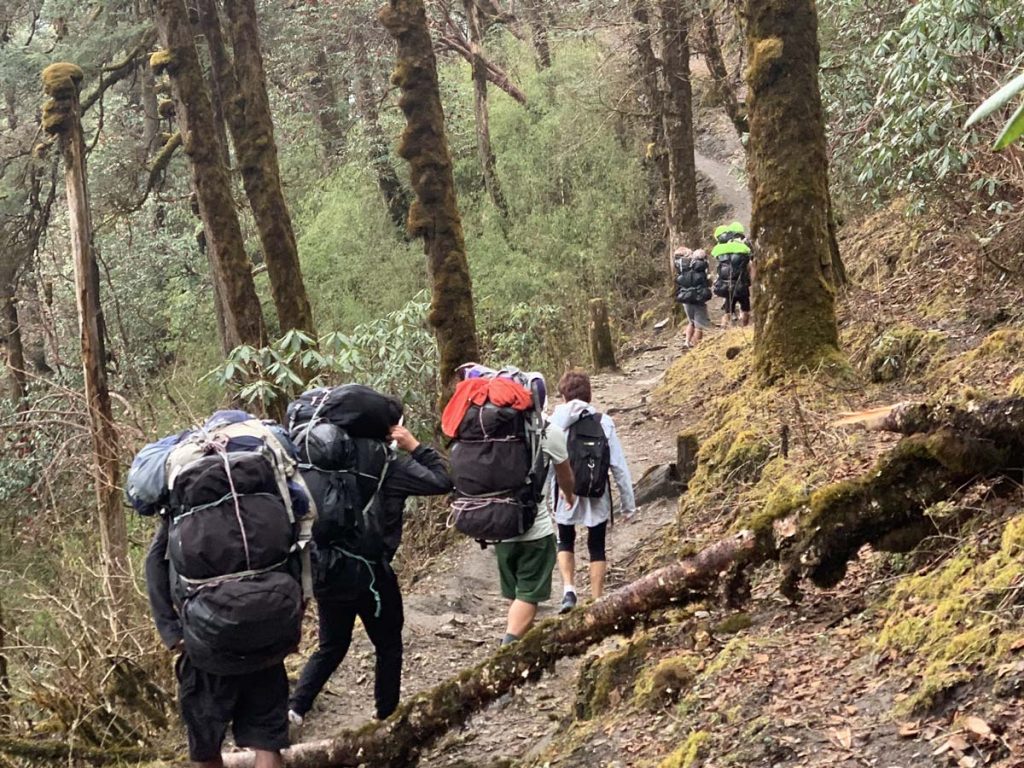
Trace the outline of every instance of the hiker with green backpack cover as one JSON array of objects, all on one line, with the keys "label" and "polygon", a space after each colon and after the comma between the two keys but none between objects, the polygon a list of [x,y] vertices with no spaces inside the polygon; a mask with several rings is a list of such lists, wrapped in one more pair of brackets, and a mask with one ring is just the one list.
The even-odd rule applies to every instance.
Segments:
[{"label": "hiker with green backpack cover", "polygon": [[571,370],[561,377],[557,388],[564,402],[556,407],[551,417],[551,424],[566,431],[569,458],[574,478],[575,505],[559,494],[555,506],[555,518],[558,530],[558,565],[563,581],[562,613],[572,610],[578,601],[575,585],[575,542],[577,525],[584,525],[588,532],[589,573],[591,594],[595,598],[602,596],[607,569],[606,540],[607,529],[613,520],[612,477],[619,492],[621,507],[621,519],[628,522],[634,518],[636,507],[631,476],[612,418],[596,410],[590,403],[592,395],[590,378],[583,370]]}]

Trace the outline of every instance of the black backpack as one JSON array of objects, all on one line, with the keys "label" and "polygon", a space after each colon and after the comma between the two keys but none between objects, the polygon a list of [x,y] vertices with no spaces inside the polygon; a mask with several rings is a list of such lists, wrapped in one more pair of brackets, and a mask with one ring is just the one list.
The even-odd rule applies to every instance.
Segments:
[{"label": "black backpack", "polygon": [[751,255],[750,248],[742,240],[737,239],[724,243],[720,243],[713,248],[712,254],[717,260],[717,277],[714,287],[714,295],[724,298],[747,292],[750,286],[750,279],[749,266]]},{"label": "black backpack", "polygon": [[201,430],[182,442],[168,458],[169,558],[173,580],[171,593],[181,618],[186,652],[197,667],[219,675],[245,674],[278,663],[299,644],[303,601],[301,580],[299,508],[296,501],[307,499],[303,492],[295,496],[294,460],[267,426],[254,419]]},{"label": "black backpack", "polygon": [[[347,385],[333,389],[319,389],[306,393],[289,406],[289,432],[298,452],[300,472],[318,508],[318,517],[313,529],[314,593],[318,599],[341,599],[353,597],[366,589],[373,589],[375,565],[386,565],[387,555],[381,521],[382,507],[380,495],[393,455],[383,438],[400,416],[395,401],[369,388]],[[357,413],[348,412],[347,407],[361,408]]]},{"label": "black backpack", "polygon": [[535,521],[548,465],[540,446],[543,433],[543,422],[535,394],[533,408],[520,410],[487,402],[482,405],[470,405],[459,425],[451,444],[450,457],[451,472],[457,498],[451,506],[455,529],[483,544],[513,538],[526,532]]},{"label": "black backpack", "polygon": [[675,280],[677,288],[676,293],[676,302],[691,304],[699,304],[708,301],[712,295],[708,282],[707,272],[708,266],[706,259],[679,259],[676,263],[677,275]]},{"label": "black backpack", "polygon": [[579,419],[569,427],[567,434],[569,458],[575,481],[574,492],[577,496],[589,498],[601,498],[609,487],[610,449],[608,440],[601,423],[601,413],[589,412],[581,415]]}]

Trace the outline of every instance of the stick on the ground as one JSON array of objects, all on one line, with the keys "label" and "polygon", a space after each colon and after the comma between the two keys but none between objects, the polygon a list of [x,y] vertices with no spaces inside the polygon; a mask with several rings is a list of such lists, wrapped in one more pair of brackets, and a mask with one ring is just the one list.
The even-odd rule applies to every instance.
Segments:
[{"label": "stick on the ground", "polygon": [[[652,612],[673,604],[683,604],[705,595],[721,573],[754,548],[751,535],[743,533],[710,546],[695,556],[653,572],[581,610],[542,622],[517,643],[507,646],[486,661],[407,701],[387,721],[368,724],[360,730],[342,732],[332,739],[296,745],[285,752],[285,765],[291,768],[321,768],[364,765],[379,768],[406,768],[415,764],[420,751],[522,682],[535,679],[558,659],[580,653],[610,635],[630,632]],[[251,752],[225,754],[225,768],[254,768],[254,758]]]}]

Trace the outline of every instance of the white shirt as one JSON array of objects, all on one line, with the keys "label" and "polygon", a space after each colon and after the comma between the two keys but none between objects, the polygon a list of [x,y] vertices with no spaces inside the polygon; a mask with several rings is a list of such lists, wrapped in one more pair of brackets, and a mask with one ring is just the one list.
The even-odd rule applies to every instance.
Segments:
[{"label": "white shirt", "polygon": [[[574,507],[567,507],[564,496],[558,495],[555,511],[556,522],[563,525],[582,525],[593,527],[608,520],[613,509],[610,488],[599,498],[578,497]],[[600,422],[609,444],[611,473],[619,492],[623,516],[633,515],[636,507],[631,476],[621,444],[617,436],[614,423],[608,415],[601,414]],[[551,423],[567,431],[583,414],[597,412],[593,406],[581,400],[572,400],[556,407],[551,418]]]}]

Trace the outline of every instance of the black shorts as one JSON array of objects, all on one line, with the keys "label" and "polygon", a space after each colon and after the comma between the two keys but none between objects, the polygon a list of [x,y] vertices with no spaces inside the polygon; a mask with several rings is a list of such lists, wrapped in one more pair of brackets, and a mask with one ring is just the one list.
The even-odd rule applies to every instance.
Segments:
[{"label": "black shorts", "polygon": [[187,730],[190,759],[197,762],[215,760],[220,754],[227,729],[230,724],[237,746],[268,751],[277,751],[289,747],[287,714],[288,704],[288,680],[283,661],[258,671],[240,675],[216,675],[196,668],[183,653],[176,663],[181,714]]},{"label": "black shorts", "polygon": [[751,308],[750,300],[750,296],[747,291],[742,293],[737,293],[732,296],[731,307],[729,298],[726,298],[723,306],[723,310],[730,315],[738,307],[742,312],[749,313]]}]

